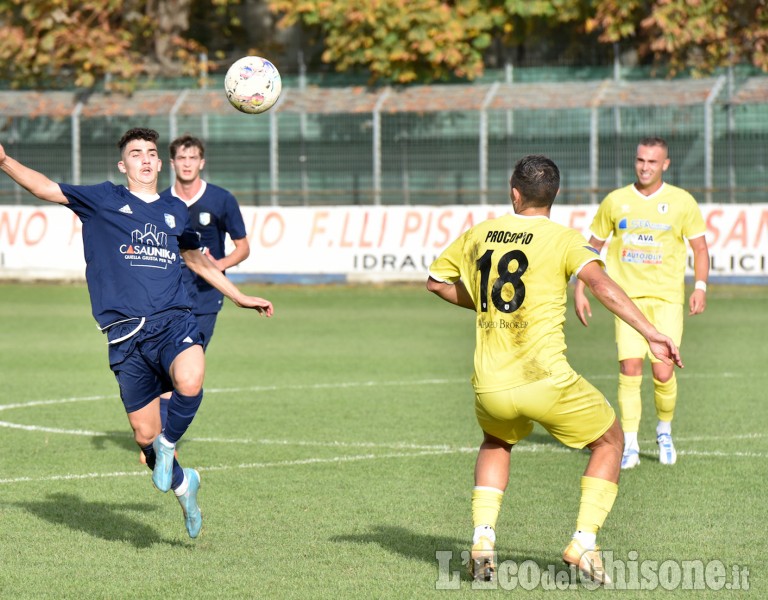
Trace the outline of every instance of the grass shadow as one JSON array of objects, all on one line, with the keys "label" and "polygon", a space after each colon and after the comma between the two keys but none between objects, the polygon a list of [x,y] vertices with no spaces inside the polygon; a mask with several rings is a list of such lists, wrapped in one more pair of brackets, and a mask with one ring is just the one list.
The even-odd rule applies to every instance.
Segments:
[{"label": "grass shadow", "polygon": [[91,443],[94,449],[102,451],[106,449],[108,445],[118,447],[127,450],[135,450],[138,454],[138,447],[130,431],[120,430],[122,431],[109,431],[102,435],[96,435],[91,438]]},{"label": "grass shadow", "polygon": [[[106,450],[108,446],[112,446],[132,452],[135,452],[138,461],[139,451],[139,447],[135,441],[133,435],[130,431],[108,431],[103,435],[96,435],[91,438],[91,443],[94,449],[101,451]],[[178,443],[178,447],[183,446],[183,440]]]},{"label": "grass shadow", "polygon": [[165,540],[152,528],[128,513],[147,513],[158,509],[156,505],[144,503],[121,503],[89,502],[73,494],[55,493],[48,495],[42,500],[15,503],[13,504],[44,520],[56,525],[62,525],[76,531],[81,531],[89,535],[109,541],[127,542],[139,549],[148,548],[155,544],[184,545],[179,541]]},{"label": "grass shadow", "polygon": [[[336,543],[367,544],[374,543],[388,551],[410,560],[416,560],[433,565],[440,570],[448,568],[450,573],[459,572],[462,580],[472,581],[467,569],[471,540],[419,534],[400,526],[386,525],[377,525],[369,532],[351,535],[334,536],[329,540]],[[533,561],[542,572],[553,566],[556,570],[567,570],[566,566],[560,561],[559,548],[552,552],[537,549],[534,554],[528,549],[514,549],[510,551],[502,549],[497,556],[498,563],[511,560],[519,564],[525,561]]]}]

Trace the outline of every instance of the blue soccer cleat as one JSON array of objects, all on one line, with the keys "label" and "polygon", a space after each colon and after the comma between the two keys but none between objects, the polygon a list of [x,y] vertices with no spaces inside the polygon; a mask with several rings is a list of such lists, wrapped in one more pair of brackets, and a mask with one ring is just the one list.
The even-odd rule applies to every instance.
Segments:
[{"label": "blue soccer cleat", "polygon": [[202,515],[197,502],[197,495],[201,484],[201,480],[198,472],[194,469],[186,468],[184,472],[185,479],[189,481],[187,491],[177,498],[180,502],[185,518],[185,524],[190,538],[196,538],[200,533],[202,526]]},{"label": "blue soccer cleat", "polygon": [[153,447],[156,456],[156,460],[152,476],[153,482],[156,488],[162,492],[166,492],[171,488],[175,446],[168,446],[161,441],[162,433],[153,442]]}]

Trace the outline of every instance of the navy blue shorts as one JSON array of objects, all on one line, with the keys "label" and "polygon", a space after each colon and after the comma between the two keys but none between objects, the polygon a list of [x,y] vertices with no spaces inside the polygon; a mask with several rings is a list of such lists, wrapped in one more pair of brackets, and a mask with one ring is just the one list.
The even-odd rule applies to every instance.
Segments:
[{"label": "navy blue shorts", "polygon": [[[144,407],[161,394],[173,390],[169,370],[172,362],[179,354],[188,348],[203,343],[196,319],[188,310],[170,310],[162,313],[159,317],[147,319],[142,328],[126,339],[109,345],[109,363],[120,387],[120,394],[127,413],[134,412]],[[139,325],[136,320],[109,327],[108,336],[110,341],[117,340],[129,335]]]},{"label": "navy blue shorts", "polygon": [[213,313],[209,314],[195,314],[203,341],[203,347],[206,349],[213,335],[218,313]]}]

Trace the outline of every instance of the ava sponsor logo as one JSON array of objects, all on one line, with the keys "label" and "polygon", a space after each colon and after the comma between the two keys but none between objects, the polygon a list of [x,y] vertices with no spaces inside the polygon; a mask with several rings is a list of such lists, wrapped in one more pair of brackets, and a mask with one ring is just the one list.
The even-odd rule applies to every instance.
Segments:
[{"label": "ava sponsor logo", "polygon": [[659,247],[663,244],[655,240],[654,234],[649,233],[641,234],[627,233],[622,236],[622,241],[625,246]]}]

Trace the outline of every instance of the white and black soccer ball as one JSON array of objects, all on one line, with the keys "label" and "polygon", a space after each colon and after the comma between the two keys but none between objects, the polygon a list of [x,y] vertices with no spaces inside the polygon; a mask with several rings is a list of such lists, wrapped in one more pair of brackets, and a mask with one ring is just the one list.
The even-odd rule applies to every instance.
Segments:
[{"label": "white and black soccer ball", "polygon": [[267,111],[278,101],[282,88],[281,75],[273,63],[266,59],[256,56],[246,56],[233,63],[228,70],[225,77],[225,90],[229,101],[237,110],[249,114],[258,114]]}]

